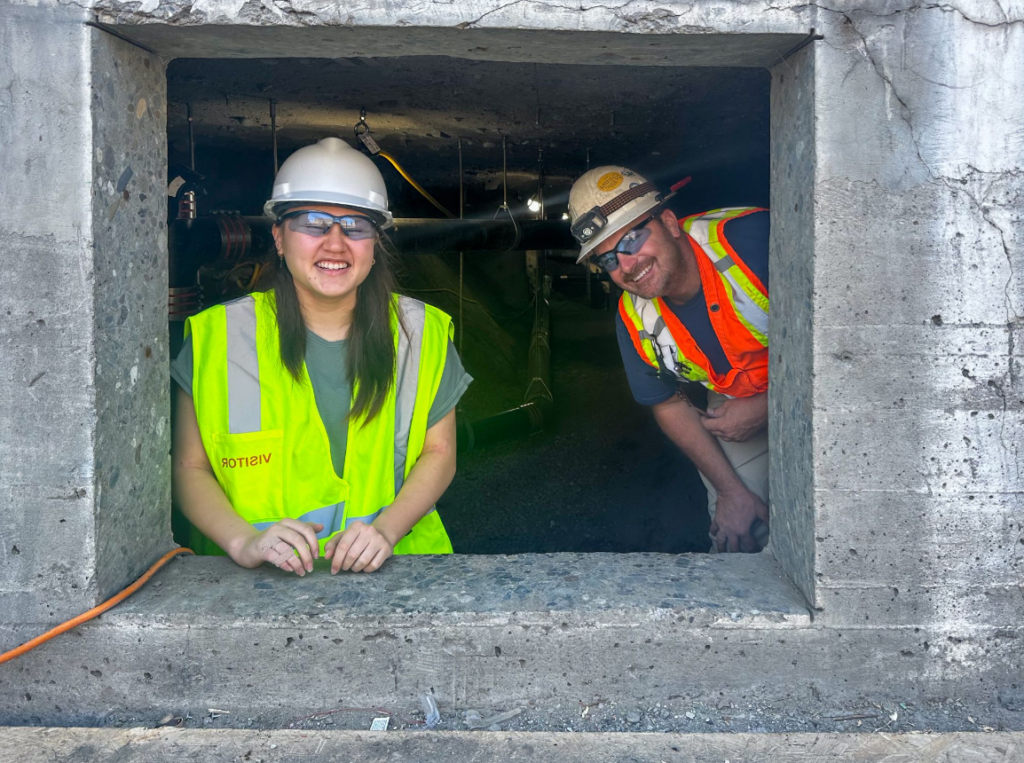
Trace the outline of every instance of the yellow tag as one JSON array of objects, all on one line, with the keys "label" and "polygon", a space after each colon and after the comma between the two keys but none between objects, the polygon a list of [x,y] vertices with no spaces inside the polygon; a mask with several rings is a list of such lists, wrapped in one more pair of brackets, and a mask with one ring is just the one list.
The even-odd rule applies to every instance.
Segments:
[{"label": "yellow tag", "polygon": [[618,172],[611,172],[603,174],[598,180],[597,185],[598,189],[605,192],[612,191],[621,185],[623,181],[623,175]]}]

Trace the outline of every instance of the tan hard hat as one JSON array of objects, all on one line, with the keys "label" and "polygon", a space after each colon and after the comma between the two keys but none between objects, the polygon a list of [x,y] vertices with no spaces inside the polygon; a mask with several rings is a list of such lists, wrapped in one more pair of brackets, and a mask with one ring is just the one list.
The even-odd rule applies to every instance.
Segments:
[{"label": "tan hard hat", "polygon": [[568,207],[573,235],[581,245],[578,263],[588,257],[597,246],[637,218],[660,205],[669,197],[660,195],[655,185],[633,170],[617,165],[608,165],[589,170],[575,182],[570,192]]}]

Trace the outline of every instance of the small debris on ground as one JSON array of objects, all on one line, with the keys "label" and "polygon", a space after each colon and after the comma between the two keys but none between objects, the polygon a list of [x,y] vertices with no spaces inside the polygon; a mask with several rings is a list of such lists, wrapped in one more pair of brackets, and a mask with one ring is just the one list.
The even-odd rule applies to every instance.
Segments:
[{"label": "small debris on ground", "polygon": [[[465,718],[466,725],[470,729],[489,728],[495,726],[499,726],[497,730],[501,730],[500,725],[498,725],[514,718],[522,713],[522,708],[515,708],[507,712],[485,718],[480,717],[479,711],[467,711]],[[471,717],[470,713],[474,714]]]}]

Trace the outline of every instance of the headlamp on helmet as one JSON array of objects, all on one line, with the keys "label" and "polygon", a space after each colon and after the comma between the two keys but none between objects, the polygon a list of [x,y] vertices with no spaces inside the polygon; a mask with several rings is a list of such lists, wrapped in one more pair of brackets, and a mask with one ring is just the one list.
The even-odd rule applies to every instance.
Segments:
[{"label": "headlamp on helmet", "polygon": [[581,245],[585,244],[601,232],[608,223],[608,217],[601,212],[601,207],[596,206],[579,217],[570,227],[571,232],[574,237]]}]

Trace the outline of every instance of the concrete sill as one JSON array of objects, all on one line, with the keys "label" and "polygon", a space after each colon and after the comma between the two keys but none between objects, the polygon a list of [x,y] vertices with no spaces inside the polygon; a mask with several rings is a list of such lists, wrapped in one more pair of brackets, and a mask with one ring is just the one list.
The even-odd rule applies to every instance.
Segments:
[{"label": "concrete sill", "polygon": [[694,625],[738,625],[769,624],[785,627],[809,626],[811,618],[804,598],[786,579],[777,562],[770,555],[564,554],[487,556],[395,557],[375,574],[330,574],[326,562],[318,561],[313,573],[301,578],[270,567],[244,571],[223,558],[181,557],[134,597],[105,617],[109,624],[131,625],[188,623],[191,627],[226,627],[238,622],[362,624],[369,620],[406,625],[442,622],[549,621],[554,615],[571,616],[573,620],[640,624],[651,617],[683,619]]},{"label": "concrete sill", "polygon": [[[513,701],[578,699],[599,690],[623,699],[700,693],[733,681],[738,659],[772,666],[797,645],[794,632],[812,633],[810,612],[771,556],[556,554],[549,555],[412,557],[393,558],[378,573],[330,575],[323,563],[303,579],[269,568],[242,570],[225,558],[178,558],[130,600],[103,616],[0,668],[0,723],[90,723],[98,712],[120,712],[144,717],[177,708],[230,708],[244,717],[274,718],[276,713],[315,712],[329,703],[359,706],[407,706],[428,690],[449,706],[501,707]],[[0,624],[3,642],[23,641],[36,634],[25,625]],[[757,672],[742,682],[753,690],[767,677]]]}]

